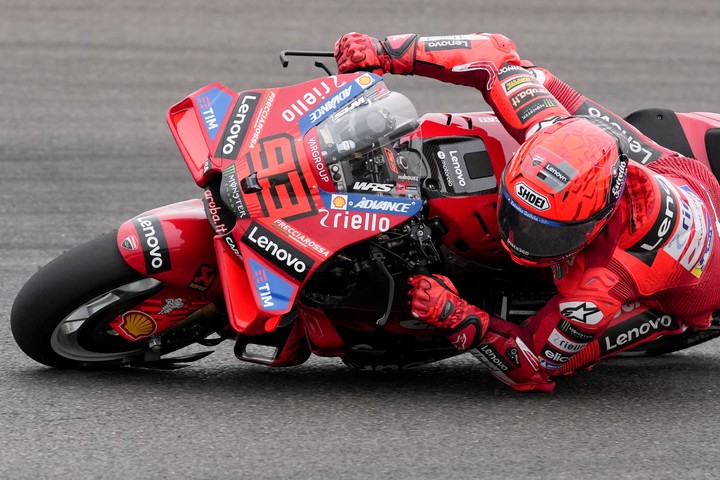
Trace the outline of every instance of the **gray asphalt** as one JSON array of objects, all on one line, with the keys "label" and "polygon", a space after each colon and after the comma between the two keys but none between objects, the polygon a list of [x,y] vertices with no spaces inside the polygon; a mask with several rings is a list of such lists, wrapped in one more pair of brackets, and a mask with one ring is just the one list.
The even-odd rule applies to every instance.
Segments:
[{"label": "gray asphalt", "polygon": [[[276,56],[284,48],[329,49],[341,34],[355,30],[379,36],[409,32],[437,34],[500,31],[516,41],[522,55],[546,67],[590,97],[623,115],[639,108],[655,106],[688,111],[720,111],[720,4],[712,0],[607,0],[602,2],[548,1],[343,2],[310,0],[296,4],[272,0],[236,2],[173,0],[108,2],[85,0],[0,0],[0,363],[0,479],[420,478],[634,478],[718,478],[720,342],[657,359],[619,359],[562,380],[554,395],[519,395],[495,383],[472,358],[460,358],[412,371],[384,375],[349,371],[337,360],[315,359],[300,367],[276,371],[235,361],[229,345],[192,367],[174,372],[133,370],[88,373],[56,371],[38,365],[19,352],[10,335],[9,312],[15,294],[31,274],[61,252],[108,231],[141,211],[198,195],[164,122],[165,111],[187,94],[215,80],[239,90],[299,83],[322,73],[302,61],[283,71]],[[421,112],[485,110],[477,92],[416,78],[388,78],[388,84],[411,98]]]}]

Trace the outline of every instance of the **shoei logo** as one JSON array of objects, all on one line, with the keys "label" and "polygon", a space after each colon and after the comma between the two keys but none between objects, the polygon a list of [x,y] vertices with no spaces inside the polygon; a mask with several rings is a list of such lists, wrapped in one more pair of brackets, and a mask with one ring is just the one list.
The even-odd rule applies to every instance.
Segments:
[{"label": "shoei logo", "polygon": [[515,185],[515,193],[520,200],[537,210],[542,211],[546,210],[550,208],[549,200],[544,196],[535,191],[522,182],[520,182]]}]

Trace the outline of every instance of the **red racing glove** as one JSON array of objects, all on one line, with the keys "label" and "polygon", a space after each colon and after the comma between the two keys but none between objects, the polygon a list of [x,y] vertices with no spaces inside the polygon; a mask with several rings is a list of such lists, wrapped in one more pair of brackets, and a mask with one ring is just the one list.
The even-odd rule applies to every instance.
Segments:
[{"label": "red racing glove", "polygon": [[556,384],[551,380],[549,372],[543,370],[538,361],[537,356],[521,339],[525,332],[522,327],[497,318],[493,322],[491,327],[476,349],[473,349],[470,353],[487,366],[491,374],[514,390],[523,391],[552,392]]},{"label": "red racing glove", "polygon": [[334,51],[339,73],[352,73],[358,71],[370,71],[379,75],[386,73],[391,71],[391,58],[386,52],[381,42],[377,39],[373,37],[355,32],[351,32],[341,37],[335,44]]},{"label": "red racing glove", "polygon": [[490,322],[489,314],[470,304],[460,298],[455,287],[448,278],[440,275],[430,276],[419,275],[408,277],[411,310],[413,316],[434,327],[449,330],[448,339],[459,350],[465,350],[475,347],[486,333]]}]

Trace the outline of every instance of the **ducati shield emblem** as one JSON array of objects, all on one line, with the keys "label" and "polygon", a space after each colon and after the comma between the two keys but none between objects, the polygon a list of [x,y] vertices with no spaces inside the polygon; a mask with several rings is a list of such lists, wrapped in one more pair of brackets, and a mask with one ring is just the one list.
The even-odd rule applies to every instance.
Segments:
[{"label": "ducati shield emblem", "polygon": [[137,237],[133,235],[129,235],[129,236],[122,240],[121,245],[125,249],[133,251],[138,249],[139,247],[139,243]]}]

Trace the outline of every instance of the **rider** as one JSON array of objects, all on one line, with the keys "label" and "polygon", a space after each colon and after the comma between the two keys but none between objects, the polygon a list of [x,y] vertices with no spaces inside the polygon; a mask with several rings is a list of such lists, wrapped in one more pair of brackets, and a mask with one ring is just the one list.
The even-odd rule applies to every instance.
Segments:
[{"label": "rider", "polygon": [[[551,378],[666,334],[679,334],[687,327],[702,329],[709,327],[712,312],[720,306],[720,262],[715,244],[720,225],[713,205],[720,205],[720,185],[705,165],[656,144],[612,112],[586,98],[548,72],[519,57],[513,42],[501,34],[479,34],[427,37],[410,34],[389,36],[383,41],[355,32],[340,37],[334,48],[340,74],[366,69],[374,72],[424,76],[479,89],[504,126],[521,145],[503,171],[498,202],[498,221],[503,245],[517,263],[528,266],[551,266],[558,293],[538,312],[518,325],[490,315],[461,299],[449,279],[439,275],[416,275],[409,278],[412,315],[435,327],[448,329],[450,341],[460,350],[468,350],[487,365],[493,374],[516,390],[550,391],[555,387]],[[664,328],[641,327],[623,337],[622,348],[609,349],[597,341],[615,316],[624,315],[632,322],[632,313],[621,306],[637,302],[660,313]]]}]

